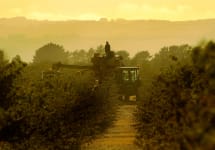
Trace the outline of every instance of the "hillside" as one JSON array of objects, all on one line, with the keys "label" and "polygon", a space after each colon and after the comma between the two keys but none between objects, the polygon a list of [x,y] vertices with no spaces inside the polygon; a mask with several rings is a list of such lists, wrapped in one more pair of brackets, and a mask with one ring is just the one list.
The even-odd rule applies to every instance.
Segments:
[{"label": "hillside", "polygon": [[36,49],[49,42],[55,42],[64,46],[66,50],[70,51],[78,49],[88,49],[103,44],[107,39],[111,43],[113,50],[126,50],[133,54],[138,51],[143,50],[147,50],[152,54],[158,51],[161,47],[176,44],[178,45],[187,43],[192,45],[197,43],[201,40],[206,39],[215,39],[215,19],[190,21],[177,21],[177,22],[153,20],[121,20],[107,21],[103,19],[99,21],[79,21],[75,20],[67,21],[46,21],[30,20],[20,17],[15,18],[5,19],[0,19],[0,49],[3,49],[9,57],[20,54],[25,61],[31,61]]}]

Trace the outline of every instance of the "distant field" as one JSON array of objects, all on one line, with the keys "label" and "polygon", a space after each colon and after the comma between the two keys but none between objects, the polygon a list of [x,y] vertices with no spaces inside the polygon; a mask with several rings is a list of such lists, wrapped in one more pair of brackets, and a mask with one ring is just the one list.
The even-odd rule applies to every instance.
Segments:
[{"label": "distant field", "polygon": [[88,49],[92,47],[94,48],[108,40],[109,40],[114,50],[128,50],[132,55],[138,51],[147,50],[152,54],[159,51],[161,47],[170,45],[191,44],[195,45],[200,41],[206,39],[215,39],[215,32],[214,28],[215,24],[215,19],[208,20],[186,21],[175,22],[154,20],[148,21],[144,20],[136,21],[119,20],[113,21],[51,21],[44,21],[28,20],[19,16],[18,18],[4,19],[0,19],[0,49],[4,49],[9,57],[20,54],[25,61],[31,61],[34,54],[35,50],[47,43],[52,42],[63,45],[67,51],[72,51],[78,49]]}]

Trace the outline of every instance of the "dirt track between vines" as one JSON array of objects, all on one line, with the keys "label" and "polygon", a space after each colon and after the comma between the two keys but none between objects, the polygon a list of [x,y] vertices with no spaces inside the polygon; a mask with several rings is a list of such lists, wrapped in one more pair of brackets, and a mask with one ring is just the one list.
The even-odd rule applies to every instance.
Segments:
[{"label": "dirt track between vines", "polygon": [[134,125],[133,114],[136,108],[136,105],[123,105],[119,107],[119,108],[116,115],[116,119],[111,127],[102,135],[93,141],[89,145],[87,144],[82,147],[82,150],[139,150],[137,146],[134,144],[135,138],[135,130],[133,126]]}]

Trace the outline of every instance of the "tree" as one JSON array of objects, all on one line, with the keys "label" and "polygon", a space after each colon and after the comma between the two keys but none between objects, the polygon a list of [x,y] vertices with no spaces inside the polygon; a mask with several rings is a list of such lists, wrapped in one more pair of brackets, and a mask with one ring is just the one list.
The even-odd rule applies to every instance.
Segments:
[{"label": "tree", "polygon": [[90,63],[90,58],[88,56],[88,52],[83,49],[79,49],[81,50],[76,50],[70,53],[69,63],[71,64],[82,65],[86,65]]},{"label": "tree", "polygon": [[94,49],[95,48],[91,48],[88,50],[81,49],[77,50],[74,51],[69,53],[69,58],[68,60],[70,64],[81,65],[90,65],[91,63],[91,58],[94,57],[94,54],[97,53],[101,55],[101,56],[105,55],[105,50],[103,45],[100,45],[98,46]]},{"label": "tree", "polygon": [[0,108],[7,108],[9,104],[10,104],[12,99],[9,96],[10,93],[13,86],[13,82],[21,73],[21,72],[23,69],[27,64],[21,61],[20,55],[13,58],[11,62],[9,62],[4,59],[4,55],[3,51],[0,51],[0,56],[2,60],[0,60]]},{"label": "tree", "polygon": [[125,65],[129,65],[130,63],[129,53],[125,50],[122,50],[118,51],[115,53],[123,58],[123,64]]},{"label": "tree", "polygon": [[3,65],[4,67],[4,65],[7,61],[6,62],[3,50],[0,50],[0,69]]},{"label": "tree", "polygon": [[[180,150],[192,150],[196,149],[201,150],[208,150],[215,149],[214,139],[215,135],[215,112],[214,114],[215,106],[215,64],[215,42],[210,42],[196,47],[190,52],[188,46],[174,46],[164,48],[160,53],[156,55],[154,61],[159,61],[155,64],[159,67],[164,65],[165,69],[156,76],[152,81],[152,85],[150,88],[142,87],[140,93],[146,92],[142,95],[141,100],[138,106],[137,113],[135,115],[137,119],[137,136],[138,140],[137,143],[144,149],[158,149],[173,150],[171,149]],[[171,63],[168,59],[170,55],[177,56],[173,59],[175,64]],[[141,84],[141,86],[145,86],[145,84]],[[190,56],[192,60],[190,63]]]},{"label": "tree", "polygon": [[[28,149],[31,150],[35,149],[60,150],[79,150],[81,144],[94,139],[99,134],[103,133],[107,127],[109,127],[114,119],[114,115],[116,111],[117,89],[113,80],[109,79],[99,85],[95,90],[91,90],[94,86],[94,76],[89,72],[79,76],[74,72],[72,74],[64,73],[59,76],[38,80],[38,78],[34,78],[34,73],[40,71],[39,65],[28,65],[21,73],[18,77],[17,67],[22,64],[18,64],[20,60],[17,56],[5,69],[6,75],[0,73],[0,102],[6,98],[12,102],[6,106],[0,103],[0,149],[9,150],[15,149],[20,150]],[[2,74],[7,78],[1,78]],[[6,95],[6,97],[4,93],[10,93]],[[6,92],[6,86],[8,87]]]},{"label": "tree", "polygon": [[36,51],[35,55],[33,59],[33,62],[36,63],[45,63],[43,62],[47,63],[60,62],[65,62],[63,63],[67,62],[69,55],[69,53],[64,50],[63,46],[61,46],[57,44],[51,43],[49,43],[45,45],[37,50]]},{"label": "tree", "polygon": [[151,57],[148,51],[140,51],[142,52],[138,52],[132,59],[132,65],[141,65],[145,63],[147,60],[148,62]]},{"label": "tree", "polygon": [[180,62],[186,64],[184,63],[188,63],[192,60],[190,59],[191,47],[189,45],[185,44],[186,45],[178,45],[180,46],[175,45],[167,47],[163,47],[159,52],[160,53],[155,54],[151,62],[154,70],[155,71],[159,73],[161,69],[162,70],[167,68],[171,65],[176,65],[178,64],[175,62]]},{"label": "tree", "polygon": [[0,50],[0,63],[4,61],[4,54],[2,50]]},{"label": "tree", "polygon": [[95,52],[100,54],[103,55],[105,54],[105,49],[104,45],[99,45],[99,47],[98,45],[95,51]]}]

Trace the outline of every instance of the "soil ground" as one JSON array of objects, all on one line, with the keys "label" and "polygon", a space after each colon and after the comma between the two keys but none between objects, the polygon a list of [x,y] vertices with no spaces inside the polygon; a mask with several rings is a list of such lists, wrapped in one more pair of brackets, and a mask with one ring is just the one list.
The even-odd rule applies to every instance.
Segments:
[{"label": "soil ground", "polygon": [[82,150],[139,150],[139,148],[134,144],[135,140],[135,133],[133,115],[134,110],[135,112],[136,106],[137,105],[130,105],[129,104],[125,105],[119,106],[119,108],[116,115],[116,119],[113,124],[113,126],[108,129],[105,133],[90,143],[82,146]]}]

